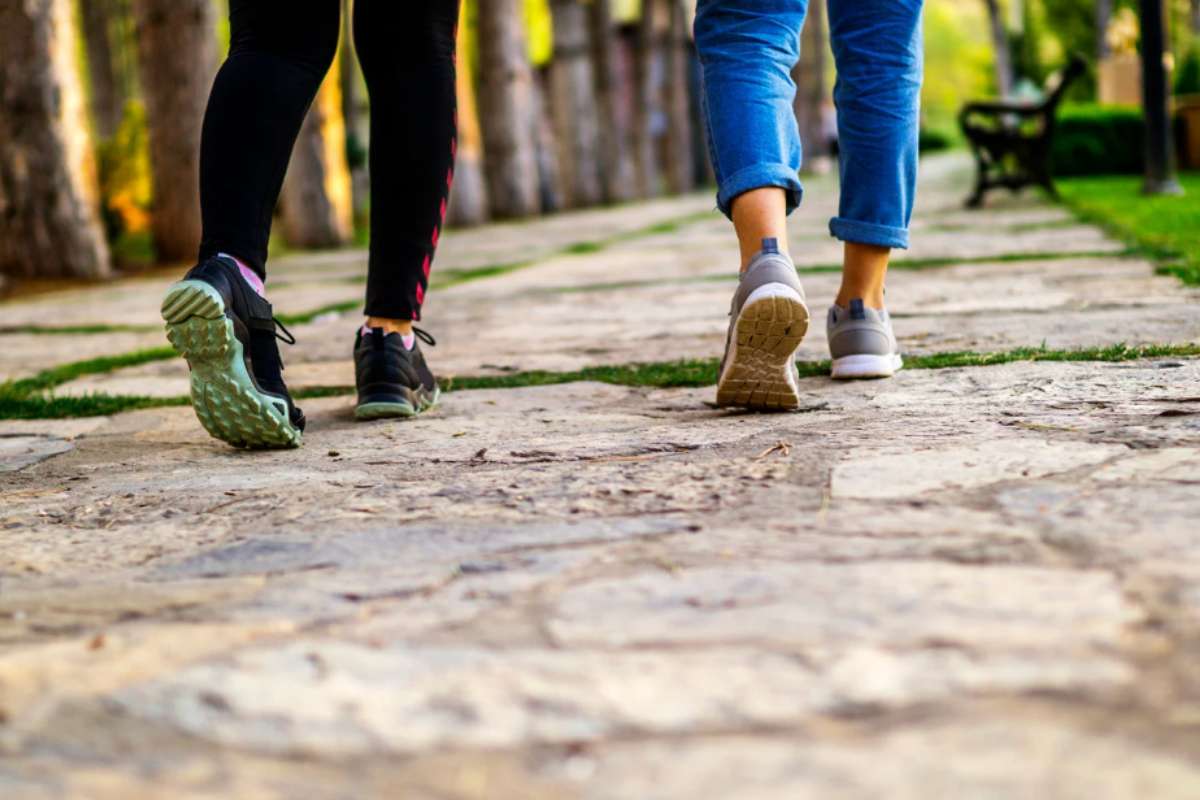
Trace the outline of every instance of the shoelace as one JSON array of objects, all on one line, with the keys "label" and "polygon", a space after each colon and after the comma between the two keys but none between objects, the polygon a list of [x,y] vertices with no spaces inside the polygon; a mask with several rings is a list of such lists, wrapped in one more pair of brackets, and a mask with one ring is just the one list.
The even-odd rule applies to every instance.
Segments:
[{"label": "shoelace", "polygon": [[279,331],[275,331],[274,334],[277,339],[289,345],[295,345],[296,341],[295,337],[277,317],[272,317],[272,320],[276,327],[283,331],[284,335],[280,335]]},{"label": "shoelace", "polygon": [[414,325],[413,328],[414,335],[423,342],[430,346],[436,346],[436,341],[433,336],[423,329]]}]

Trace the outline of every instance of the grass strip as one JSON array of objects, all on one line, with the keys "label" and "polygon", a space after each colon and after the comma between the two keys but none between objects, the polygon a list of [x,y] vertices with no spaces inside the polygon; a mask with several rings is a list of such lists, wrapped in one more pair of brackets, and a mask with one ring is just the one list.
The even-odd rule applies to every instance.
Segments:
[{"label": "grass strip", "polygon": [[7,334],[66,335],[87,335],[130,332],[137,333],[144,333],[159,330],[161,326],[153,325],[95,324],[86,324],[82,325],[52,326],[29,325],[11,326],[0,327],[0,335]]},{"label": "grass strip", "polygon": [[29,378],[0,384],[0,395],[7,394],[28,395],[34,392],[47,390],[84,376],[90,375],[167,359],[176,356],[174,349],[168,346],[156,348],[149,348],[114,356],[104,356],[70,363],[44,370]]},{"label": "grass strip", "polygon": [[[524,388],[584,381],[593,381],[625,386],[661,388],[693,388],[715,385],[719,363],[717,359],[688,359],[675,361],[590,367],[572,371],[530,371],[491,376],[457,376],[444,378],[441,385],[445,391]],[[909,371],[991,366],[1015,362],[1120,362],[1153,358],[1187,358],[1200,356],[1200,344],[1131,346],[1118,344],[1105,347],[1077,349],[1020,348],[990,353],[963,351],[905,356],[905,366]],[[0,419],[44,419],[106,415],[138,409],[187,405],[188,397],[158,397],[94,394],[75,397],[45,396],[30,388],[34,379],[21,383],[26,390],[15,392],[13,383],[0,385]],[[356,390],[351,386],[316,386],[296,390],[294,397],[302,399],[352,395]],[[830,370],[829,360],[797,362],[797,367],[801,378],[827,376]]]},{"label": "grass strip", "polygon": [[1173,275],[1188,285],[1200,285],[1200,173],[1192,172],[1179,175],[1186,194],[1179,196],[1146,196],[1141,193],[1143,179],[1139,176],[1110,176],[1060,179],[1056,183],[1064,203],[1083,221],[1098,225],[1160,263],[1157,270],[1160,274]]}]

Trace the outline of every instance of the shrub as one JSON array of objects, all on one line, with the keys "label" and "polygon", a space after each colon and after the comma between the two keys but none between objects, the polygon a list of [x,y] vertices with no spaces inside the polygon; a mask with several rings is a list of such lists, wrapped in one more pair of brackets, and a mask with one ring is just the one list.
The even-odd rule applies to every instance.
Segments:
[{"label": "shrub", "polygon": [[1077,176],[1111,174],[1135,174],[1143,171],[1144,155],[1144,124],[1139,109],[1090,105],[1066,105],[1059,112],[1056,132],[1051,154],[1051,171],[1056,176]]},{"label": "shrub", "polygon": [[921,153],[943,151],[949,149],[954,145],[955,141],[953,137],[945,132],[934,129],[930,129],[922,128],[919,133],[919,149]]},{"label": "shrub", "polygon": [[1198,37],[1189,48],[1180,65],[1176,81],[1175,91],[1176,95],[1195,95],[1200,94],[1200,37]]}]

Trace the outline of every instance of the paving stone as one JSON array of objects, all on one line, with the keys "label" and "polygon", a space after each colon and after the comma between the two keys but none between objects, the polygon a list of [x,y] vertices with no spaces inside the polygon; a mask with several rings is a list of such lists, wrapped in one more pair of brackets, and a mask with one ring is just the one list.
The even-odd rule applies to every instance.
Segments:
[{"label": "paving stone", "polygon": [[[838,384],[820,376],[801,380],[802,411],[764,416],[712,408],[712,387],[667,389],[587,383],[447,393],[440,409],[414,422],[355,423],[350,394],[302,401],[310,423],[299,451],[241,453],[207,437],[187,407],[156,408],[90,419],[0,421],[0,494],[0,797],[362,797],[463,798],[1190,797],[1196,794],[1200,580],[1200,359],[1168,357],[1125,362],[1017,362],[988,367],[904,370],[890,381]],[[440,342],[430,357],[443,375],[486,375],[719,355],[737,252],[729,227],[705,193],[449,233],[438,258],[439,281],[475,267],[520,264],[522,268],[432,291],[425,320]],[[970,164],[958,155],[925,160],[912,249],[889,277],[889,300],[906,354],[1200,342],[1200,295],[1040,197],[997,197],[984,211],[964,211]],[[162,344],[153,331],[55,336],[13,332],[23,324],[142,323],[154,326],[166,273],[0,305],[0,380],[83,358]],[[838,284],[839,246],[826,231],[838,199],[830,176],[807,181],[806,204],[788,223],[816,320],[800,357],[826,358],[821,317]],[[364,252],[291,255],[271,265],[277,309],[293,314],[361,296]],[[284,352],[292,387],[349,386],[354,310],[294,326],[301,344]],[[184,395],[186,366],[174,359],[82,378],[56,391]]]},{"label": "paving stone", "polygon": [[972,489],[1020,476],[1024,478],[1037,478],[1103,462],[1115,458],[1127,449],[1121,445],[1111,445],[998,439],[962,447],[888,453],[884,452],[858,458],[839,465],[833,473],[831,491],[834,497],[853,497],[877,499],[899,499],[919,496],[924,493],[949,489]]},{"label": "paving stone", "polygon": [[1071,648],[1116,645],[1126,625],[1136,622],[1141,614],[1124,603],[1119,585],[1110,574],[1000,566],[983,568],[915,561],[860,564],[748,565],[639,575],[631,578],[601,580],[569,590],[559,601],[549,627],[561,642],[573,646],[740,641],[803,645],[827,642],[870,642],[901,648],[932,640],[966,648]]},{"label": "paving stone", "polygon": [[689,743],[672,742],[625,744],[555,763],[546,772],[555,777],[574,778],[585,797],[600,800],[739,797],[748,800],[891,797],[905,800],[931,797],[1014,798],[1040,797],[1067,800],[1123,800],[1132,796],[1180,800],[1193,796],[1200,779],[1194,760],[1149,748],[1122,736],[1076,729],[1039,720],[1023,720],[1015,724],[994,719],[933,724],[921,729],[901,729],[848,741],[825,741],[813,736],[712,738]]},{"label": "paving stone", "polygon": [[0,473],[17,471],[74,449],[74,445],[69,441],[47,436],[25,435],[0,435]]},{"label": "paving stone", "polygon": [[[1069,676],[1037,662],[975,660],[952,654],[928,653],[906,658],[860,649],[813,669],[791,656],[733,649],[651,652],[439,649],[404,647],[379,649],[311,639],[277,649],[245,651],[231,660],[188,668],[171,679],[119,693],[115,700],[127,711],[230,746],[298,755],[348,756],[367,751],[417,752],[439,747],[511,747],[524,742],[578,742],[632,734],[678,734],[733,725],[757,727],[790,725],[814,713],[835,713],[865,706],[891,706],[937,699],[952,691],[1038,686],[1048,688],[1059,682],[1079,687],[1078,675]],[[1118,664],[1085,665],[1083,681],[1106,687],[1127,677]],[[391,683],[391,691],[378,692],[379,680]]]}]

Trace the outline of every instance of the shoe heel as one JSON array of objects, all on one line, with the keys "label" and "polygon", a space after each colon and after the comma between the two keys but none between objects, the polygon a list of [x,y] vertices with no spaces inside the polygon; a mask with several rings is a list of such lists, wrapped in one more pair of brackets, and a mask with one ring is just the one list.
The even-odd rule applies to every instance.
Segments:
[{"label": "shoe heel", "polygon": [[737,317],[729,362],[720,378],[717,394],[717,405],[767,409],[793,409],[800,406],[799,389],[794,380],[791,362],[808,329],[810,318],[808,309],[800,295],[789,286],[772,283],[761,287],[750,295]]},{"label": "shoe heel", "polygon": [[290,421],[285,403],[258,391],[246,368],[242,346],[235,336],[232,321],[225,316],[224,302],[215,288],[202,281],[186,280],[170,286],[164,298],[161,309],[169,342],[189,364],[192,407],[203,427],[212,436],[239,448],[288,448],[300,446],[302,434]]},{"label": "shoe heel", "polygon": [[161,317],[169,324],[181,323],[193,317],[215,320],[223,316],[225,311],[223,301],[217,290],[205,282],[193,280],[185,280],[174,284],[168,289],[161,306]]}]

